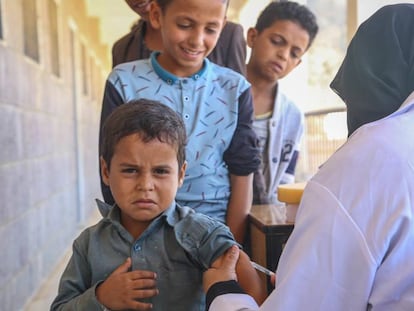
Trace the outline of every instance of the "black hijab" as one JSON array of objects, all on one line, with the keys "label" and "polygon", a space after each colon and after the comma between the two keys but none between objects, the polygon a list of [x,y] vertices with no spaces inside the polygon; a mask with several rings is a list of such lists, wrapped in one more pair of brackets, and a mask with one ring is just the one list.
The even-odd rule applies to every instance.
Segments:
[{"label": "black hijab", "polygon": [[348,137],[361,125],[380,119],[396,111],[414,89],[414,4],[397,4],[382,7],[368,19],[360,25],[349,46],[346,55],[340,68],[330,86],[342,99],[347,107]]}]

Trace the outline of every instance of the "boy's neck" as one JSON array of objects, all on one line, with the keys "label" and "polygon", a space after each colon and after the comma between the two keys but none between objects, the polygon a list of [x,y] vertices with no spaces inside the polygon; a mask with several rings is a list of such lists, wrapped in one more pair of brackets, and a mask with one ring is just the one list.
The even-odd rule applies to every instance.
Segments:
[{"label": "boy's neck", "polygon": [[182,71],[176,67],[176,70],[171,70],[167,64],[163,60],[163,55],[162,51],[158,51],[151,54],[151,61],[155,71],[164,81],[170,80],[173,82],[180,78],[191,78],[196,79],[204,73],[206,69],[207,58],[205,58],[202,65],[197,70],[189,71]]},{"label": "boy's neck", "polygon": [[248,81],[251,83],[251,87],[254,107],[254,112],[256,116],[267,113],[273,110],[275,98],[276,98],[278,90],[278,85],[277,81],[273,83],[268,83],[270,82],[262,80],[256,81],[250,80],[248,77]]},{"label": "boy's neck", "polygon": [[252,89],[256,89],[258,91],[263,92],[266,94],[273,94],[278,83],[278,80],[269,81],[268,79],[263,79],[259,74],[258,76],[248,62],[246,66],[246,76],[247,80],[251,83]]},{"label": "boy's neck", "polygon": [[278,80],[272,81],[267,80],[263,79],[256,75],[255,75],[250,71],[247,69],[246,79],[250,82],[252,91],[253,93],[260,94],[262,98],[263,97],[273,98],[276,96],[277,92]]},{"label": "boy's neck", "polygon": [[133,221],[127,217],[125,217],[121,210],[121,213],[120,218],[122,226],[129,232],[134,239],[134,240],[138,239],[141,235],[148,227],[152,221],[144,222]]}]

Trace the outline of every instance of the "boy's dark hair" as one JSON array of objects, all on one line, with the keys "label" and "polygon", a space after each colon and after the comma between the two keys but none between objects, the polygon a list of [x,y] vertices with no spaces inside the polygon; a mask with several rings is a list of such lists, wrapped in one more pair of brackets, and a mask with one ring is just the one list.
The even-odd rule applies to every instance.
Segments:
[{"label": "boy's dark hair", "polygon": [[[162,11],[165,12],[165,10],[169,4],[172,4],[170,3],[174,1],[172,0],[155,0],[160,8],[161,8]],[[231,0],[222,0],[222,2],[227,4],[226,8],[228,8],[230,1]]]},{"label": "boy's dark hair", "polygon": [[180,116],[169,107],[159,102],[145,99],[139,99],[124,104],[115,109],[106,120],[103,126],[102,133],[102,142],[100,148],[100,154],[105,161],[109,170],[114,151],[116,146],[121,139],[132,134],[139,134],[144,143],[157,139],[176,148],[179,168],[181,168],[185,160],[185,149],[187,138],[184,124]]},{"label": "boy's dark hair", "polygon": [[275,22],[281,20],[289,20],[298,24],[305,30],[309,33],[309,41],[308,48],[310,47],[318,31],[318,27],[315,15],[304,5],[295,2],[289,1],[285,1],[281,2],[277,1],[273,1],[267,5],[258,17],[257,22],[255,28],[260,33],[265,29],[271,26]]}]

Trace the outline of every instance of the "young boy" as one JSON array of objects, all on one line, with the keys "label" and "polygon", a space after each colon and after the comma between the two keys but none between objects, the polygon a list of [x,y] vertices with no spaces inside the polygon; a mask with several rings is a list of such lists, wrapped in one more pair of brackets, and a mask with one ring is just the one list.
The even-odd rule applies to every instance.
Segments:
[{"label": "young boy", "polygon": [[278,80],[284,77],[300,64],[301,58],[311,45],[317,33],[318,29],[315,16],[306,6],[293,2],[288,1],[284,2],[272,2],[263,10],[258,19],[255,27],[248,30],[247,39],[248,45],[251,49],[251,55],[247,67],[247,78],[252,86],[252,90],[255,116],[254,127],[259,139],[259,144],[262,154],[262,167],[254,174],[254,204],[260,204],[277,203],[277,188],[279,184],[289,183],[293,182],[300,141],[303,131],[303,114],[296,105],[283,94],[279,88]]},{"label": "young boy", "polygon": [[[183,183],[186,168],[185,155],[186,134],[183,122],[175,112],[161,103],[142,99],[120,107],[109,116],[103,128],[100,152],[103,181],[110,187],[116,203],[105,218],[96,225],[86,229],[73,243],[73,253],[60,282],[58,295],[51,306],[51,310],[118,310],[131,309],[146,310],[150,308],[157,310],[204,310],[204,295],[202,289],[202,273],[235,242],[231,233],[225,225],[207,216],[196,213],[190,208],[177,205],[174,200],[177,190]],[[238,267],[239,279],[260,302],[265,298],[259,277],[245,254]]]},{"label": "young boy", "polygon": [[160,52],[153,52],[150,58],[118,65],[110,74],[106,83],[101,118],[101,125],[112,110],[132,99],[143,98],[157,99],[180,114],[183,119],[189,138],[186,154],[188,165],[183,186],[179,189],[176,199],[180,204],[189,206],[200,212],[213,217],[227,224],[238,242],[242,243],[245,236],[246,222],[252,200],[252,185],[253,173],[261,163],[257,145],[257,139],[252,127],[253,109],[249,84],[244,77],[232,70],[213,64],[206,58],[215,46],[226,19],[228,0],[158,0],[151,3],[150,18],[153,27],[160,30],[164,49]]},{"label": "young boy", "polygon": [[[126,2],[131,9],[140,16],[140,20],[134,24],[129,33],[125,35],[115,42],[112,48],[112,53],[113,67],[121,63],[148,58],[153,50],[163,50],[161,34],[159,29],[154,29],[149,21],[149,11],[152,0],[126,0]],[[245,42],[243,27],[239,24],[227,21],[223,28],[217,43],[214,49],[208,56],[209,60],[221,66],[230,68],[244,75],[246,74],[246,40]]]}]

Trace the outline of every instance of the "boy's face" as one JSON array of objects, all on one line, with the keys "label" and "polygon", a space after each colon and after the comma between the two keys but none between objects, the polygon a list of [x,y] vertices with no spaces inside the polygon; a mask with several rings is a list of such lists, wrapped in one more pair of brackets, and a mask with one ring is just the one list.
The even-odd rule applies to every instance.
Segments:
[{"label": "boy's face", "polygon": [[273,23],[270,27],[266,28],[259,34],[256,29],[252,28],[248,29],[247,41],[248,45],[251,49],[251,55],[248,65],[255,75],[265,80],[273,82],[284,77],[289,73],[301,62],[301,58],[308,48],[310,38],[308,32],[298,24],[289,20],[280,20]]},{"label": "boy's face", "polygon": [[154,2],[151,7],[150,14],[150,21],[154,28],[160,29],[162,37],[164,50],[158,59],[159,62],[163,68],[177,76],[183,77],[190,76],[199,71],[202,67],[204,58],[212,51],[216,44],[226,19],[226,15],[227,3],[222,0],[174,0],[162,11],[160,7]]},{"label": "boy's face", "polygon": [[126,0],[127,3],[130,8],[140,16],[143,20],[148,21],[148,17],[150,8],[150,3],[151,5],[152,0]]},{"label": "boy's face", "polygon": [[161,213],[168,208],[175,198],[178,187],[182,185],[185,171],[185,164],[179,169],[178,164],[176,148],[166,143],[161,142],[157,139],[147,142],[143,142],[139,134],[132,134],[121,139],[116,146],[109,171],[105,162],[101,157],[102,174],[103,180],[110,188],[115,201],[121,210],[121,215],[122,223],[129,232],[135,232],[136,228],[145,229],[148,224]]}]

